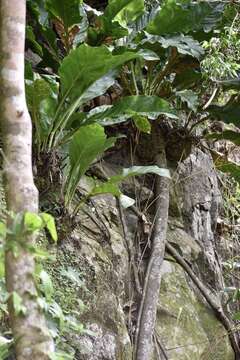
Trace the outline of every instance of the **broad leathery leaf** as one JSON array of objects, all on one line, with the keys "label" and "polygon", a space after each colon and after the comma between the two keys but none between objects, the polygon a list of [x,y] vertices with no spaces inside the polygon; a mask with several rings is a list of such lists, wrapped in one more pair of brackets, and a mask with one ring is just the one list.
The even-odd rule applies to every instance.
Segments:
[{"label": "broad leathery leaf", "polygon": [[115,82],[118,72],[117,70],[111,70],[105,75],[93,83],[84,93],[81,98],[81,103],[85,103],[91,100],[100,95],[104,94]]},{"label": "broad leathery leaf", "polygon": [[216,164],[218,170],[219,170],[230,175],[231,176],[239,183],[240,183],[240,166],[238,164],[228,161],[230,162],[228,162],[221,164]]},{"label": "broad leathery leaf", "polygon": [[51,278],[48,273],[44,270],[42,270],[39,275],[39,277],[41,281],[41,289],[43,292],[48,303],[49,302],[50,302],[52,298],[54,291],[54,290]]},{"label": "broad leathery leaf", "polygon": [[146,43],[155,44],[157,43],[161,45],[161,47],[166,48],[172,47],[177,48],[178,52],[179,53],[185,55],[189,55],[198,59],[199,59],[204,55],[204,51],[203,49],[197,40],[195,40],[190,36],[183,35],[183,34],[171,36],[164,36],[152,35],[145,32],[145,38],[140,42],[140,46],[146,44]]},{"label": "broad leathery leaf", "polygon": [[131,32],[127,37],[125,40],[125,43],[128,44],[132,43],[133,40],[137,35],[139,33],[146,28],[146,27],[150,22],[155,17],[158,12],[160,8],[158,4],[151,8],[152,9],[148,12],[147,13],[146,8],[144,14],[141,16],[129,26],[131,28]]},{"label": "broad leathery leaf", "polygon": [[115,138],[107,138],[104,132],[104,128],[97,124],[91,124],[93,125],[84,126],[79,129],[74,135],[70,143],[69,147],[70,165],[70,169],[67,180],[66,185],[66,202],[69,203],[72,199],[80,179],[82,175],[84,175],[86,171],[94,160],[99,156],[103,154],[103,152],[114,144]]},{"label": "broad leathery leaf", "polygon": [[80,9],[82,1],[80,0],[47,0],[46,5],[47,9],[50,13],[52,15],[56,18],[57,18],[61,19],[64,25],[65,30],[69,29],[70,27],[79,23],[80,23],[81,19],[81,13]]},{"label": "broad leathery leaf", "polygon": [[58,239],[58,238],[56,229],[54,217],[51,215],[47,213],[41,213],[40,216],[42,219],[45,227],[46,227],[50,234],[52,238],[56,243]]},{"label": "broad leathery leaf", "polygon": [[201,73],[195,70],[191,69],[187,69],[179,74],[177,74],[173,82],[173,87],[177,89],[177,90],[181,90],[188,89],[195,86],[201,81],[201,77],[202,77]]},{"label": "broad leathery leaf", "polygon": [[[62,97],[66,98],[67,96],[72,101],[80,98],[89,87],[111,71],[119,67],[125,63],[140,56],[135,53],[127,51],[120,55],[112,55],[111,51],[105,46],[95,47],[91,47],[85,44],[83,44],[70,52],[68,56],[64,58],[59,71],[60,76]],[[96,93],[95,96],[101,95],[101,93]]]},{"label": "broad leathery leaf", "polygon": [[25,306],[23,305],[23,301],[21,297],[19,296],[17,292],[14,291],[10,296],[11,296],[12,300],[13,308],[16,315],[18,315],[22,314],[22,315],[26,314],[27,310]]},{"label": "broad leathery leaf", "polygon": [[230,79],[218,81],[216,81],[217,84],[223,87],[224,90],[228,90],[231,89],[236,90],[240,90],[240,78],[233,78],[235,79]]},{"label": "broad leathery leaf", "polygon": [[53,79],[51,80],[42,78],[38,78],[33,81],[27,81],[26,86],[27,101],[29,110],[35,127],[37,141],[40,146],[44,141],[48,135],[56,111],[57,105],[58,87],[57,82]]},{"label": "broad leathery leaf", "polygon": [[197,107],[199,103],[198,102],[198,95],[194,92],[191,90],[186,89],[184,90],[178,91],[176,92],[176,96],[178,96],[181,100],[182,101],[187,103],[188,108],[194,111],[195,112],[197,111]]},{"label": "broad leathery leaf", "polygon": [[154,165],[150,166],[135,166],[128,168],[123,169],[123,177],[127,177],[131,176],[142,175],[149,173],[154,174],[165,177],[170,178],[171,178],[169,170],[166,168],[159,168],[158,166]]},{"label": "broad leathery leaf", "polygon": [[226,157],[217,151],[211,150],[212,158],[213,156],[214,163],[217,169],[231,176],[239,183],[240,183],[240,166],[236,163],[232,161],[226,159]]},{"label": "broad leathery leaf", "polygon": [[139,115],[147,117],[151,119],[156,119],[160,115],[165,115],[171,118],[178,119],[176,112],[170,105],[167,101],[156,96],[151,96],[137,95],[135,96],[130,96],[124,97],[114,103],[114,105],[106,107],[106,106],[96,108],[86,116],[86,123],[97,122],[103,125],[111,125],[123,122],[132,117],[132,115]]},{"label": "broad leathery leaf", "polygon": [[228,124],[232,123],[238,127],[240,127],[240,103],[238,102],[230,102],[225,105],[221,106],[217,105],[210,105],[207,109],[208,112],[216,118]]},{"label": "broad leathery leaf", "polygon": [[26,40],[28,40],[30,42],[32,50],[41,57],[43,54],[41,45],[36,41],[35,35],[31,26],[27,25],[29,26],[26,26]]},{"label": "broad leathery leaf", "polygon": [[32,232],[38,231],[42,228],[43,224],[42,218],[37,214],[36,213],[26,212],[24,215],[24,223],[25,229],[27,232],[34,233]]},{"label": "broad leathery leaf", "polygon": [[138,17],[144,13],[144,0],[110,0],[108,5],[104,13],[104,17],[109,21],[117,21],[121,26],[126,27],[131,21],[131,23],[135,21]]},{"label": "broad leathery leaf", "polygon": [[146,28],[147,32],[157,35],[162,35],[180,33],[188,33],[193,31],[202,30],[208,32],[215,28],[220,21],[225,4],[219,1],[209,2],[205,2],[203,1],[194,3],[189,0],[182,3],[176,0],[166,0],[163,4],[158,14]]},{"label": "broad leathery leaf", "polygon": [[149,49],[141,49],[137,52],[144,60],[149,61],[159,61],[160,59],[158,55],[153,51]]},{"label": "broad leathery leaf", "polygon": [[74,36],[73,44],[74,46],[78,45],[82,43],[86,40],[87,36],[87,32],[89,25],[87,14],[83,6],[81,6],[80,9],[81,21],[79,24],[79,29],[78,33]]},{"label": "broad leathery leaf", "polygon": [[240,133],[232,130],[225,130],[221,133],[214,133],[206,135],[207,140],[208,139],[219,140],[226,140],[230,141],[235,144],[235,145],[240,146]]},{"label": "broad leathery leaf", "polygon": [[103,194],[111,194],[118,197],[119,196],[121,195],[121,192],[118,185],[118,182],[111,182],[111,178],[109,181],[97,185],[91,190],[90,195],[91,196],[93,196]]},{"label": "broad leathery leaf", "polygon": [[123,170],[122,174],[114,176],[113,176],[106,181],[106,182],[96,186],[91,190],[90,196],[92,196],[104,193],[110,193],[114,195],[114,196],[118,196],[122,195],[118,187],[119,183],[125,180],[126,178],[135,176],[144,175],[149,173],[154,174],[165,177],[170,178],[170,172],[168,169],[164,168],[160,168],[155,165],[151,165],[153,166],[135,166],[128,168],[123,169]]}]

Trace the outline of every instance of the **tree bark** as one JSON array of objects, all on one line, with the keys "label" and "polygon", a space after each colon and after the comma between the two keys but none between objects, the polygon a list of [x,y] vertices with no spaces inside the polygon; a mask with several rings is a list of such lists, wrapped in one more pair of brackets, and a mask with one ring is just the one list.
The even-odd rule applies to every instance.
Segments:
[{"label": "tree bark", "polygon": [[[26,0],[0,0],[0,85],[0,115],[4,146],[4,163],[3,168],[7,209],[15,214],[28,212],[38,212],[38,192],[34,184],[32,170],[32,126],[30,116],[27,109],[25,97],[24,74],[24,56],[25,34]],[[35,268],[34,257],[23,246],[19,244],[19,254],[16,258],[8,248],[5,257],[6,285],[9,294],[17,293],[21,298],[26,311],[25,315],[16,314],[11,295],[9,299],[9,311],[10,321],[15,342],[15,347],[17,360],[49,360],[54,350],[54,345],[46,325],[44,315],[38,305],[37,300],[37,293],[34,280],[34,272]],[[26,245],[34,243],[34,237],[30,236],[24,239]],[[12,221],[9,216],[8,225]]]},{"label": "tree bark", "polygon": [[[170,180],[166,177],[158,177],[156,179],[155,190],[156,206],[155,215],[153,223],[152,240],[152,252],[149,260],[145,277],[142,298],[139,311],[136,333],[136,357],[135,355],[136,360],[147,360],[151,359],[153,345],[152,342],[156,318],[157,307],[158,303],[161,280],[161,267],[163,262],[165,251],[168,216],[169,200],[169,186]],[[164,139],[156,121],[152,129],[153,145],[157,153],[155,157],[155,164],[162,168],[167,168],[167,164]]]}]

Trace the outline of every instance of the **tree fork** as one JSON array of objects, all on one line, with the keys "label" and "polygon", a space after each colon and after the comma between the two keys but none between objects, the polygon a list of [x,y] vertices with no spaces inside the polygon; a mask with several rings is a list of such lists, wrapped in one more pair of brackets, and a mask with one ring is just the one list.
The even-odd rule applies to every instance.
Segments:
[{"label": "tree fork", "polygon": [[[152,252],[149,260],[145,277],[142,298],[139,311],[136,331],[135,350],[135,360],[149,360],[151,357],[153,344],[152,342],[154,331],[161,280],[161,267],[163,262],[165,251],[166,237],[168,217],[169,199],[169,186],[170,182],[169,178],[157,176],[156,180],[155,189],[156,206],[155,217],[153,224],[152,239]],[[152,126],[153,145],[156,153],[155,160],[155,164],[162,168],[167,168],[167,163],[165,149],[165,143],[157,121]]]},{"label": "tree fork", "polygon": [[[4,147],[4,162],[3,169],[5,184],[5,194],[8,211],[15,214],[29,212],[38,212],[38,192],[34,184],[32,170],[32,126],[25,99],[24,68],[25,25],[26,13],[26,0],[0,0],[0,84],[1,94],[0,99],[1,119]],[[8,248],[5,255],[6,284],[9,295],[16,293],[21,297],[22,303],[27,312],[23,315],[15,313],[11,295],[9,298],[9,316],[15,342],[15,348],[17,360],[49,360],[54,350],[54,344],[47,328],[44,316],[37,302],[37,293],[34,280],[35,265],[33,256],[19,244],[19,254],[16,258]],[[35,239],[32,235],[24,239],[26,245],[33,244]],[[10,216],[8,222],[9,226],[11,222]]]}]

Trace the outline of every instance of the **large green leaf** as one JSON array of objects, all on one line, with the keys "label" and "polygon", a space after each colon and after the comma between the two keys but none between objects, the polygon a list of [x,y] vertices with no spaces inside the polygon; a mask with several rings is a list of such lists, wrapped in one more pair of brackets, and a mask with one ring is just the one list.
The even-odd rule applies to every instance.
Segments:
[{"label": "large green leaf", "polygon": [[96,122],[102,125],[111,125],[120,123],[125,121],[132,117],[141,115],[152,119],[156,119],[160,115],[165,115],[176,120],[177,116],[176,112],[167,101],[156,96],[151,96],[138,95],[134,96],[130,96],[124,97],[117,101],[114,105],[110,106],[102,106],[95,108],[83,117],[82,114],[79,114],[79,124],[77,114],[74,116],[75,126]]},{"label": "large green leaf", "polygon": [[26,87],[27,101],[29,110],[35,127],[37,143],[38,143],[39,150],[48,136],[50,127],[51,127],[56,110],[57,106],[57,102],[58,88],[57,83],[53,79],[45,77],[46,79],[38,77],[35,81],[27,81]]},{"label": "large green leaf", "polygon": [[185,90],[177,91],[176,94],[181,100],[182,101],[187,103],[188,108],[194,111],[195,112],[197,111],[198,101],[198,95],[194,92],[192,90],[186,89]]},{"label": "large green leaf", "polygon": [[174,87],[178,90],[182,90],[191,88],[195,86],[200,83],[202,76],[200,72],[193,69],[186,69],[186,70],[176,75],[176,76],[173,83],[173,87]]},{"label": "large green leaf", "polygon": [[224,90],[234,89],[235,90],[240,90],[240,78],[232,78],[234,79],[229,79],[218,81],[216,81],[217,84],[222,86]]},{"label": "large green leaf", "polygon": [[[110,40],[123,38],[129,34],[129,29],[128,25],[134,23],[136,19],[140,17],[144,12],[144,0],[110,0],[105,10],[103,15],[99,17],[98,22],[98,28],[89,27],[88,39],[89,43],[93,45],[99,45],[106,39]],[[98,16],[96,12],[94,13]]]},{"label": "large green leaf", "polygon": [[144,0],[110,0],[108,5],[105,10],[104,15],[105,18],[109,21],[116,21],[125,28],[130,22],[134,22],[144,11]]},{"label": "large green leaf", "polygon": [[231,162],[226,162],[226,163],[218,165],[217,164],[217,169],[223,172],[228,174],[234,178],[239,184],[240,182],[240,166],[238,164]]},{"label": "large green leaf", "polygon": [[[98,47],[91,47],[85,44],[83,44],[76,49],[71,51],[70,53],[63,61],[59,71],[61,83],[61,91],[62,97],[68,97],[72,102],[82,96],[85,91],[93,84],[107,74],[113,69],[117,68],[126,62],[140,56],[132,52],[125,52],[120,55],[112,55],[111,51],[104,46]],[[99,96],[102,93],[96,93],[95,96]]]},{"label": "large green leaf", "polygon": [[62,20],[65,30],[66,31],[74,25],[80,23],[81,19],[81,9],[80,11],[82,1],[80,0],[47,0],[46,4],[47,8],[47,9],[54,17]]},{"label": "large green leaf", "polygon": [[190,36],[179,35],[171,36],[163,36],[153,35],[146,33],[145,32],[146,37],[140,42],[141,45],[148,44],[160,44],[161,47],[166,48],[172,47],[177,48],[177,49],[180,54],[189,55],[198,59],[199,59],[204,55],[204,51],[202,47],[200,46],[199,42],[195,40]]},{"label": "large green leaf", "polygon": [[189,0],[182,2],[175,0],[165,0],[158,14],[148,26],[147,31],[152,34],[158,35],[162,35],[178,33],[188,33],[193,31],[202,30],[202,29],[207,32],[211,31],[217,24],[221,20],[221,16],[224,8],[224,3],[219,1],[209,2],[199,1],[201,2],[193,2]]},{"label": "large green leaf", "polygon": [[148,174],[148,173],[155,174],[159,176],[167,177],[170,178],[170,173],[168,169],[164,168],[160,168],[154,165],[150,166],[134,166],[130,168],[124,168],[122,174],[114,176],[109,179],[106,182],[96,186],[91,190],[90,196],[94,196],[100,194],[106,193],[110,193],[116,196],[117,196],[121,195],[121,192],[118,187],[119,183],[125,180],[130,177]]},{"label": "large green leaf", "polygon": [[237,126],[240,127],[240,103],[236,102],[230,102],[223,106],[214,105],[210,105],[207,109],[208,112],[212,115],[218,119],[223,121],[226,123],[232,123]]},{"label": "large green leaf", "polygon": [[232,130],[225,130],[221,133],[215,133],[209,134],[205,137],[209,139],[220,140],[226,140],[230,141],[238,146],[240,146],[240,133]]},{"label": "large green leaf", "polygon": [[26,40],[30,43],[33,50],[33,51],[41,57],[43,54],[41,45],[37,42],[34,32],[32,27],[28,25],[27,27],[26,25]]},{"label": "large green leaf", "polygon": [[217,169],[233,177],[236,181],[240,183],[240,166],[236,163],[232,161],[227,159],[226,156],[220,153],[215,150],[211,150],[211,154],[213,158],[214,162],[215,165]]},{"label": "large green leaf", "polygon": [[[83,103],[103,94],[113,83],[117,73],[117,69],[124,63],[140,56],[140,55],[133,52],[126,51],[119,55],[112,55],[111,51],[106,46],[96,47],[91,47],[85,44],[84,44],[71,51],[69,55],[64,59],[59,70],[61,87],[61,100],[55,115],[54,124],[49,142],[49,149],[60,142],[63,132],[67,125],[70,118],[74,113]],[[64,106],[67,99],[70,104],[66,110]]]},{"label": "large green leaf", "polygon": [[107,138],[102,127],[97,124],[94,124],[82,127],[74,134],[69,146],[70,168],[66,184],[66,203],[69,204],[73,197],[78,184],[81,177],[86,171],[89,167],[93,160],[100,156],[103,152],[114,144],[115,138]]}]

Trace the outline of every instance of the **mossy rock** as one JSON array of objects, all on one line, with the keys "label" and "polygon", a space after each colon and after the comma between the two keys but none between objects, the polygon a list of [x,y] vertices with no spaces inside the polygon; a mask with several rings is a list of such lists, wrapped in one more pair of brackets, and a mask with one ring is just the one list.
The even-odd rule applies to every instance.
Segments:
[{"label": "mossy rock", "polygon": [[156,328],[160,338],[171,360],[234,360],[234,354],[230,345],[227,333],[221,324],[216,318],[212,310],[207,307],[192,289],[182,269],[178,264],[168,261],[164,261],[161,288],[159,302],[159,310],[157,316],[157,323]]}]

